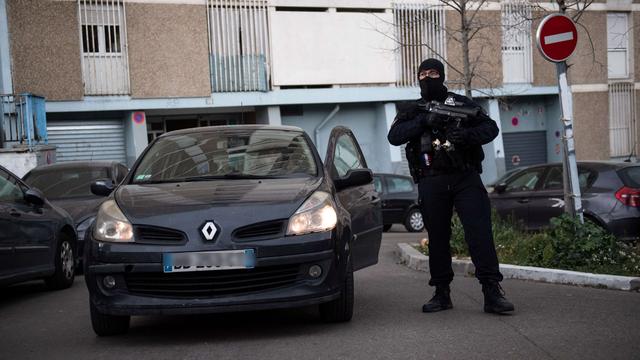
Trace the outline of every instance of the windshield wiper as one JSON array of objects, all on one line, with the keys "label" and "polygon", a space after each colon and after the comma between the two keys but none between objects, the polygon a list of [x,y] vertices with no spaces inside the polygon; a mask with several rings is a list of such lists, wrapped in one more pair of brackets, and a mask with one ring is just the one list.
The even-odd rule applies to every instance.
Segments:
[{"label": "windshield wiper", "polygon": [[237,173],[229,173],[231,174],[217,175],[212,175],[189,177],[176,180],[177,181],[189,182],[198,181],[204,181],[226,179],[270,179],[283,178],[279,176],[258,175]]}]

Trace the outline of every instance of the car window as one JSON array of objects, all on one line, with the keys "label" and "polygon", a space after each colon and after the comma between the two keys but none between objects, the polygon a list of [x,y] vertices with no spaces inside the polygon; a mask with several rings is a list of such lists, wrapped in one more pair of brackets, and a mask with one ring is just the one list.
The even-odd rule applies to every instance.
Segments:
[{"label": "car window", "polygon": [[542,189],[545,190],[558,190],[563,189],[563,171],[562,167],[553,166],[549,171],[544,182]]},{"label": "car window", "polygon": [[389,193],[396,193],[413,192],[413,185],[412,181],[405,178],[399,177],[387,177],[387,185]]},{"label": "car window", "polygon": [[61,199],[81,197],[90,197],[97,196],[91,193],[91,183],[97,179],[109,179],[108,168],[80,167],[74,167],[72,168],[57,169],[45,168],[32,170],[23,180],[30,186],[39,189],[49,199]]},{"label": "car window", "polygon": [[627,167],[619,171],[619,173],[623,181],[624,185],[633,188],[640,188],[640,166],[634,166],[632,167]]},{"label": "car window", "polygon": [[535,169],[528,170],[509,179],[505,190],[506,192],[529,191],[534,190],[537,183],[541,177],[543,172],[543,168],[537,168]]},{"label": "car window", "polygon": [[217,178],[276,176],[280,177],[317,175],[317,166],[310,146],[302,132],[264,129],[229,128],[197,133],[182,134],[159,138],[148,151],[133,174],[133,183],[177,181]]},{"label": "car window", "polygon": [[[558,190],[563,189],[563,171],[562,167],[558,166],[553,166],[549,171],[545,179],[542,189],[545,190]],[[583,167],[578,167],[578,176],[579,184],[581,191],[584,191],[590,187],[591,187],[597,176],[597,172]]]},{"label": "car window", "polygon": [[382,186],[382,182],[380,177],[374,177],[374,185],[376,192],[381,193],[383,192]]},{"label": "car window", "polygon": [[334,155],[334,165],[339,177],[345,176],[350,169],[360,169],[365,168],[363,160],[357,146],[350,135],[344,134],[338,138]]},{"label": "car window", "polygon": [[122,182],[126,176],[128,172],[128,168],[122,165],[118,164],[117,167],[117,172],[116,183],[118,183],[118,184]]},{"label": "car window", "polygon": [[23,189],[13,177],[9,173],[4,171],[0,168],[0,201],[5,202],[10,202],[14,203],[23,201],[24,197]]}]

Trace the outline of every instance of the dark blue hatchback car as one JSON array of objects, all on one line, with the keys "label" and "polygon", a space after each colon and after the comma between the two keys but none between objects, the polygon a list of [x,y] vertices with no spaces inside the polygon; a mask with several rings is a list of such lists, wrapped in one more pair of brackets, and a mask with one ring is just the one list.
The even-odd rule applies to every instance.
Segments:
[{"label": "dark blue hatchback car", "polygon": [[[376,264],[381,240],[382,224],[379,194],[374,190],[373,179],[357,142],[350,130],[339,126],[332,131],[324,165],[308,136],[300,128],[249,125],[190,129],[167,133],[152,142],[138,160],[123,182],[101,206],[91,231],[85,254],[85,278],[90,294],[90,306],[93,328],[98,335],[109,335],[127,332],[131,315],[201,313],[284,308],[319,304],[321,317],[327,321],[349,321],[352,315],[354,290],[353,271]],[[94,193],[107,194],[112,190],[107,183],[96,182],[93,186]]]}]

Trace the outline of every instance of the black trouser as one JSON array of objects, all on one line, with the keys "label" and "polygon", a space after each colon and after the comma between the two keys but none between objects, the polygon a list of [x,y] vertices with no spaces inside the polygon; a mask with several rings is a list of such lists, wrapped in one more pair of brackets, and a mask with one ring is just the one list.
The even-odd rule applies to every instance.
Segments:
[{"label": "black trouser", "polygon": [[476,269],[476,276],[482,284],[489,280],[501,281],[503,277],[499,271],[499,265],[492,235],[490,202],[485,188],[478,173],[473,171],[422,177],[419,184],[420,203],[424,221],[429,237],[429,263],[431,278],[429,284],[433,286],[442,285],[447,285],[452,281],[454,276],[451,265],[450,241],[451,233],[451,219],[454,206],[463,226],[466,240],[473,263]]}]

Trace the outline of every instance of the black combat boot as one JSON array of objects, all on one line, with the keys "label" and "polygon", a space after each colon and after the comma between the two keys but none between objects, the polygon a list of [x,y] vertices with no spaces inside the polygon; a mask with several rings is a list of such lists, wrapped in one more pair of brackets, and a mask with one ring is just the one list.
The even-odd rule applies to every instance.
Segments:
[{"label": "black combat boot", "polygon": [[441,286],[436,286],[436,290],[432,298],[427,303],[422,306],[422,311],[426,313],[436,312],[449,309],[453,307],[450,296],[450,289],[449,285],[439,285]]},{"label": "black combat boot", "polygon": [[482,284],[482,291],[484,295],[484,311],[488,313],[493,313],[502,314],[502,313],[514,311],[514,305],[507,300],[504,295],[505,295],[504,291],[500,285],[498,281],[489,281]]}]

